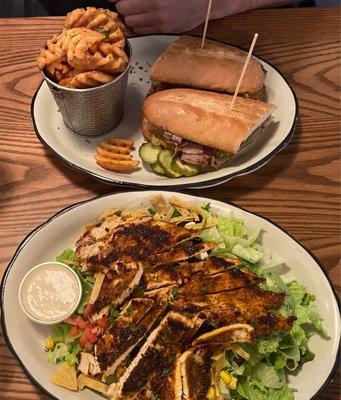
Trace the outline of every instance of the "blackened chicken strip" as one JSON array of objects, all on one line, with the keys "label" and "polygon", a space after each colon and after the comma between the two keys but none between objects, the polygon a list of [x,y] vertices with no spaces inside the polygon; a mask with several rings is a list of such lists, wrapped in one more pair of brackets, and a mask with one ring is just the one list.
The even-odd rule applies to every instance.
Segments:
[{"label": "blackened chicken strip", "polygon": [[[202,272],[207,276],[216,274],[232,268],[239,267],[242,263],[237,259],[229,259],[214,257],[195,263],[191,263],[192,272]],[[183,264],[180,264],[180,268],[181,266]]]},{"label": "blackened chicken strip", "polygon": [[181,355],[180,360],[180,367],[182,386],[183,400],[203,400],[207,399],[207,395],[209,388],[212,384],[212,373],[211,369],[212,363],[212,356],[219,353],[235,343],[253,343],[255,340],[255,335],[253,327],[243,324],[237,324],[224,327],[202,335],[193,341],[193,347]]},{"label": "blackened chicken strip", "polygon": [[[145,271],[141,280],[141,284],[144,288],[144,290],[148,291],[173,285],[183,286],[184,285],[191,285],[191,281],[194,274],[202,274],[194,280],[197,281],[202,282],[205,276],[211,276],[216,274],[223,273],[228,270],[235,267],[235,260],[229,261],[213,257],[200,262],[184,262],[179,265],[169,266],[164,266],[155,268],[151,268]],[[249,275],[244,277],[245,279],[252,275],[253,279],[258,280],[256,276],[250,273]],[[235,276],[240,275],[236,271]],[[205,287],[204,283],[200,286]],[[247,280],[251,282],[251,278]],[[197,294],[200,295],[201,291]]]},{"label": "blackened chicken strip", "polygon": [[115,229],[120,225],[126,223],[125,220],[117,216],[113,216],[107,219],[103,219],[97,222],[85,230],[84,234],[80,237],[76,243],[77,249],[84,245],[93,243],[106,237]]},{"label": "blackened chicken strip", "polygon": [[156,220],[149,220],[141,223],[130,223],[118,227],[114,234],[111,235],[110,241],[102,247],[98,246],[94,252],[87,252],[86,257],[81,259],[82,264],[92,271],[98,271],[110,269],[111,265],[117,261],[128,262],[142,262],[147,265],[151,254],[157,254],[170,249],[185,241],[193,238],[198,235],[198,231],[194,231],[169,223]]},{"label": "blackened chicken strip", "polygon": [[142,217],[131,219],[123,219],[119,217],[111,219],[98,221],[94,226],[90,227],[76,243],[76,256],[84,265],[89,257],[100,254],[103,250],[108,248],[113,236],[118,230],[124,226],[128,226],[136,224],[142,224],[152,220],[152,217]]},{"label": "blackened chicken strip", "polygon": [[118,262],[105,276],[98,295],[93,305],[90,305],[90,315],[97,314],[100,316],[107,313],[109,305],[115,307],[120,305],[127,299],[134,289],[139,283],[143,273],[143,269],[141,264],[132,263],[128,265]]},{"label": "blackened chicken strip", "polygon": [[179,295],[187,297],[198,296],[205,294],[211,294],[244,288],[254,284],[260,283],[264,280],[258,277],[254,274],[237,269],[231,269],[224,272],[209,276],[199,273],[191,277],[185,285],[179,289]]},{"label": "blackened chicken strip", "polygon": [[[202,324],[202,320],[196,317],[190,318],[178,313],[171,312],[162,320],[160,324],[150,335],[145,343],[142,347],[117,384],[111,385],[108,392],[110,400],[123,400],[135,399],[140,391],[150,387],[150,384],[155,381],[156,375],[161,382],[158,390],[162,390],[163,387],[162,380],[166,381],[172,369],[176,354],[182,351],[192,338]],[[158,392],[153,394],[160,397]]]},{"label": "blackened chicken strip", "polygon": [[191,348],[181,355],[180,361],[180,370],[182,385],[182,399],[187,400],[207,400],[207,395],[212,381],[210,371],[211,373],[211,366],[212,362],[211,358],[215,351],[209,347],[204,348]]},{"label": "blackened chicken strip", "polygon": [[96,357],[101,369],[104,373],[103,380],[109,375],[113,374],[118,366],[122,363],[141,342],[146,336],[156,321],[165,313],[167,305],[165,301],[155,305],[153,300],[140,298],[131,300],[114,323],[105,333],[97,344],[95,348]]},{"label": "blackened chicken strip", "polygon": [[215,248],[218,245],[214,243],[201,243],[197,244],[193,244],[188,246],[183,245],[179,247],[173,248],[169,251],[154,255],[149,258],[148,261],[152,268],[162,265],[167,265],[178,262],[184,261],[202,252],[206,252]]},{"label": "blackened chicken strip", "polygon": [[273,315],[272,312],[276,311],[283,303],[285,297],[285,293],[275,293],[268,291],[264,291],[255,286],[249,286],[249,287],[231,291],[214,294],[189,297],[180,295],[178,299],[171,301],[171,307],[176,310],[184,312],[195,313],[202,312],[206,317],[206,323],[210,326],[219,327],[236,323],[246,323],[255,326],[257,333],[267,331],[267,325],[273,331],[290,329],[294,319]]},{"label": "blackened chicken strip", "polygon": [[194,340],[192,344],[195,347],[200,346],[211,346],[216,347],[220,349],[226,349],[230,343],[255,343],[255,332],[253,327],[249,325],[245,324],[235,324],[222,327],[206,333],[200,336]]}]

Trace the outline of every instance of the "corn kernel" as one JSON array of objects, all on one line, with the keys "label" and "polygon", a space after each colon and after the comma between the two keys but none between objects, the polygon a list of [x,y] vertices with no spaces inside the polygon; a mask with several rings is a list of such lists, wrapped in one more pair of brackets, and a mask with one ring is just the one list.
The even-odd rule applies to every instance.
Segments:
[{"label": "corn kernel", "polygon": [[210,400],[215,399],[215,390],[213,386],[212,385],[209,389],[208,393],[207,394],[206,398]]},{"label": "corn kernel", "polygon": [[45,346],[48,350],[50,350],[54,348],[54,340],[50,337],[49,337],[46,339]]},{"label": "corn kernel", "polygon": [[229,389],[234,390],[236,389],[237,383],[237,378],[233,377],[232,376],[230,384],[228,385]]},{"label": "corn kernel", "polygon": [[225,371],[221,371],[219,374],[220,378],[223,380],[226,385],[229,385],[231,381],[232,377]]}]

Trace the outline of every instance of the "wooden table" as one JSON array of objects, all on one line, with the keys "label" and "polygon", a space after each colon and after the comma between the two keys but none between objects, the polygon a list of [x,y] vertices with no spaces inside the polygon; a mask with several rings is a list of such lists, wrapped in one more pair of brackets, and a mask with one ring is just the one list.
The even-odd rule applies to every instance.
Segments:
[{"label": "wooden table", "polygon": [[[340,233],[339,160],[340,108],[338,91],[340,82],[339,49],[340,22],[338,9],[304,9],[260,10],[216,21],[210,24],[208,35],[213,38],[243,46],[247,48],[255,31],[261,33],[256,52],[266,60],[274,64],[283,71],[295,88],[300,104],[300,121],[294,138],[287,148],[262,169],[249,175],[235,179],[217,188],[188,192],[221,200],[232,201],[241,206],[270,218],[284,227],[316,255],[326,268],[337,289],[340,290],[339,237]],[[108,187],[62,165],[43,147],[35,136],[29,111],[31,99],[41,79],[36,67],[36,55],[43,42],[61,28],[61,18],[43,18],[25,19],[0,19],[0,249],[0,270],[1,276],[17,246],[26,234],[63,207],[94,196],[122,190],[118,187]],[[0,340],[0,399],[26,400],[31,399],[47,399],[30,382],[5,345],[1,335]],[[339,400],[339,381],[335,380],[321,396],[321,400]]]}]

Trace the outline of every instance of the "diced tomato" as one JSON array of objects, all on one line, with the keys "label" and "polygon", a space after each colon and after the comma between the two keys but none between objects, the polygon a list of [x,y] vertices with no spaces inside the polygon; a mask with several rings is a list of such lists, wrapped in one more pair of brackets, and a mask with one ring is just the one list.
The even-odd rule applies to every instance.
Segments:
[{"label": "diced tomato", "polygon": [[86,336],[87,341],[91,343],[95,343],[98,339],[99,338],[97,334],[93,333],[92,331],[87,329],[84,333]]},{"label": "diced tomato", "polygon": [[89,322],[84,320],[81,316],[77,315],[79,316],[76,316],[74,320],[76,324],[81,330],[85,330],[88,326],[89,328],[90,323]]},{"label": "diced tomato", "polygon": [[71,332],[71,336],[77,336],[79,333],[79,327],[75,325],[73,327],[72,325]]},{"label": "diced tomato", "polygon": [[92,350],[93,344],[91,342],[87,341],[87,337],[83,334],[80,339],[80,343],[81,347],[87,350]]},{"label": "diced tomato", "polygon": [[98,325],[102,328],[106,328],[107,324],[107,317],[103,316],[102,318],[97,321]]},{"label": "diced tomato", "polygon": [[82,334],[80,341],[81,346],[85,347],[87,343],[94,343],[98,341],[99,337],[99,336],[95,334],[90,330],[94,328],[87,328]]}]

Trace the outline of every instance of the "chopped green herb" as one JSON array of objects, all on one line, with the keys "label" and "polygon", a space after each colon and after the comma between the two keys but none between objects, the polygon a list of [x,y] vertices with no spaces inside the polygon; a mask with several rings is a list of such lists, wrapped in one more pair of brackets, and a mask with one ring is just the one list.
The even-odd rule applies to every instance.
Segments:
[{"label": "chopped green herb", "polygon": [[151,400],[161,400],[159,396],[153,393],[151,397]]},{"label": "chopped green herb", "polygon": [[114,309],[113,310],[109,310],[109,317],[108,319],[109,325],[112,325],[117,318],[119,317],[120,313],[118,310]]},{"label": "chopped green herb", "polygon": [[142,297],[143,296],[145,292],[145,288],[143,286],[139,285],[137,285],[134,290],[134,294],[138,297]]},{"label": "chopped green herb", "polygon": [[131,303],[127,308],[124,314],[126,316],[130,316],[132,313],[133,311],[133,307]]},{"label": "chopped green herb", "polygon": [[179,291],[178,287],[176,287],[171,290],[171,294],[170,296],[172,300],[174,300],[178,299],[179,295]]},{"label": "chopped green herb", "polygon": [[210,321],[212,322],[209,322],[208,326],[210,327],[208,328],[214,329],[217,327],[216,323],[214,321]]},{"label": "chopped green herb", "polygon": [[107,30],[103,27],[96,29],[96,31],[104,35],[106,39],[109,39],[109,31]]},{"label": "chopped green herb", "polygon": [[143,386],[143,383],[140,379],[137,383],[137,387],[140,388]]},{"label": "chopped green herb", "polygon": [[201,291],[203,294],[207,294],[208,290],[209,289],[205,286],[204,285],[201,289]]},{"label": "chopped green herb", "polygon": [[132,333],[137,331],[138,330],[138,326],[137,326],[134,324],[129,324],[131,325],[127,325],[129,326],[127,327],[130,332],[132,332]]},{"label": "chopped green herb", "polygon": [[171,375],[171,371],[167,368],[165,369],[164,369],[160,376],[161,378],[170,376]]},{"label": "chopped green herb", "polygon": [[170,354],[167,358],[166,362],[167,362],[168,365],[172,364],[172,362],[173,362],[175,358],[175,354]]},{"label": "chopped green herb", "polygon": [[157,213],[156,212],[153,208],[148,208],[148,213],[153,216]]},{"label": "chopped green herb", "polygon": [[132,360],[131,359],[130,355],[128,355],[125,359],[125,363],[124,361],[125,367],[128,367]]},{"label": "chopped green herb", "polygon": [[116,374],[112,374],[112,375],[107,376],[105,383],[110,385],[111,384],[116,383],[118,382],[118,378],[117,378]]}]

